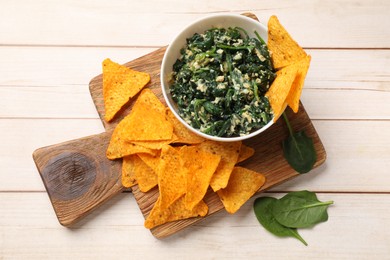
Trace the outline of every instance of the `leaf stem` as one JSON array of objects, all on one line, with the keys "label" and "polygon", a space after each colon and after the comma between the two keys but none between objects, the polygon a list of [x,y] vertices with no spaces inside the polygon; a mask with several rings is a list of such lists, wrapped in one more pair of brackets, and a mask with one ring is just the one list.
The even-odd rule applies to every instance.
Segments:
[{"label": "leaf stem", "polygon": [[334,201],[327,201],[322,203],[325,205],[329,205],[334,204]]},{"label": "leaf stem", "polygon": [[287,116],[285,112],[283,112],[283,116],[289,130],[290,136],[293,136],[293,131]]},{"label": "leaf stem", "polygon": [[283,116],[289,130],[290,136],[293,142],[295,147],[296,147],[296,151],[298,151],[298,153],[301,159],[302,159],[303,161],[304,157],[300,149],[299,150],[299,145],[294,135],[291,125],[287,116],[285,112],[283,112]]},{"label": "leaf stem", "polygon": [[222,49],[237,50],[243,50],[248,49],[246,50],[251,50],[255,47],[253,46],[248,45],[238,46],[231,46],[223,44],[217,44],[217,47]]},{"label": "leaf stem", "polygon": [[254,31],[255,34],[260,42],[265,45],[266,44],[264,40],[262,38],[257,31]]},{"label": "leaf stem", "polygon": [[310,204],[301,206],[297,206],[285,211],[282,212],[286,212],[290,211],[293,212],[303,210],[301,209],[315,208],[313,207],[325,206],[330,205],[334,203],[333,201],[329,201],[325,202],[317,202]]},{"label": "leaf stem", "polygon": [[295,232],[297,233],[292,232],[292,235],[298,239],[300,241],[306,246],[308,246],[307,242],[298,234],[300,233]]},{"label": "leaf stem", "polygon": [[334,203],[333,201],[329,201],[325,202],[321,202],[315,203],[301,207],[304,208],[310,208],[320,206],[330,205]]}]

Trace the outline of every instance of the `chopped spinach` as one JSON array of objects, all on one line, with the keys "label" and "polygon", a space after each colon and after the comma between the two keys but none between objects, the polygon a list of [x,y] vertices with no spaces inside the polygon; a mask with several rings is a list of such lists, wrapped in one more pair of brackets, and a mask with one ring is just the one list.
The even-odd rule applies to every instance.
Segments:
[{"label": "chopped spinach", "polygon": [[275,71],[272,65],[269,52],[265,43],[256,32],[257,38],[251,38],[244,29],[236,27],[234,28],[212,28],[201,34],[196,33],[192,37],[188,38],[186,46],[180,51],[181,55],[174,65],[170,87],[172,98],[177,104],[180,116],[190,125],[209,135],[229,137],[246,135],[266,125],[272,118],[272,110],[268,100],[264,95],[269,88],[276,76]]}]

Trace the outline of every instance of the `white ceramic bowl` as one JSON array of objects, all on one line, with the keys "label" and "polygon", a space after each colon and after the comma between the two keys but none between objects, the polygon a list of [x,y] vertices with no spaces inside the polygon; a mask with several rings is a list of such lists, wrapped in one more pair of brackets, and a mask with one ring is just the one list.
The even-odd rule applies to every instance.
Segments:
[{"label": "white ceramic bowl", "polygon": [[219,137],[206,134],[194,128],[185,122],[180,116],[178,112],[178,109],[175,103],[172,99],[169,88],[169,78],[172,72],[173,65],[180,56],[180,50],[186,45],[186,39],[191,37],[196,33],[202,33],[207,30],[216,27],[228,28],[229,27],[240,27],[246,30],[251,37],[256,37],[253,31],[257,31],[264,40],[267,41],[267,27],[251,18],[242,15],[228,14],[218,14],[216,15],[211,15],[200,19],[192,23],[186,27],[176,36],[168,47],[163,58],[161,68],[161,82],[163,95],[168,106],[178,120],[193,132],[205,138],[217,141],[223,141],[227,142],[236,141],[247,139],[257,135],[269,128],[273,123],[273,119],[265,126],[244,136],[234,137]]}]

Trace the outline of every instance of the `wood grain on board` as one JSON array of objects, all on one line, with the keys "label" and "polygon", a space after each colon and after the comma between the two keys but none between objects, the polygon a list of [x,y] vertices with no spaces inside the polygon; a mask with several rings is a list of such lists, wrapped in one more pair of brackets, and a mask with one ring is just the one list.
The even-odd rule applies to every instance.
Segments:
[{"label": "wood grain on board", "polygon": [[[112,131],[121,119],[129,113],[133,102],[129,102],[117,115],[111,123],[104,120],[104,103],[102,89],[102,75],[98,75],[91,80],[89,86],[91,95],[99,115],[107,132],[97,135],[39,149],[34,154],[34,158],[60,223],[66,226],[73,224],[99,205],[119,192],[123,190],[120,181],[121,160],[110,161],[106,158],[105,153]],[[283,157],[281,143],[288,135],[288,130],[283,121],[279,120],[270,128],[259,136],[249,139],[243,143],[255,149],[255,155],[239,165],[263,173],[267,179],[265,184],[259,191],[263,191],[299,175],[291,168]],[[146,72],[150,74],[151,80],[148,86],[164,104],[160,83],[160,67],[166,46],[151,53],[129,62],[124,65],[135,70]],[[317,154],[317,160],[314,167],[321,165],[326,160],[326,153],[319,137],[311,122],[302,104],[300,104],[299,112],[295,114],[289,109],[286,110],[292,126],[295,131],[304,130],[308,136],[313,138],[314,144]],[[156,238],[162,238],[173,234],[205,218],[193,218],[167,223],[150,230]],[[158,189],[156,188],[146,193],[141,192],[136,185],[132,191],[144,217],[148,215],[158,197]],[[209,190],[204,199],[209,207],[208,215],[214,214],[224,208],[216,194]],[[255,19],[257,18],[252,14],[244,14]]]},{"label": "wood grain on board", "polygon": [[65,226],[69,226],[81,219],[93,210],[116,194],[122,191],[123,187],[121,183],[121,160],[110,161],[106,157],[106,150],[108,146],[111,134],[109,131],[104,133],[38,149],[33,153],[33,157],[46,189],[58,219],[61,224]]}]

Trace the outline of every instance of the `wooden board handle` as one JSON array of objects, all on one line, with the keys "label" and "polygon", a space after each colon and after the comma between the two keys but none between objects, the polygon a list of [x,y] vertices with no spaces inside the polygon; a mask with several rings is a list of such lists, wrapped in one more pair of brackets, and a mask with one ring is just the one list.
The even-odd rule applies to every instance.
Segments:
[{"label": "wooden board handle", "polygon": [[88,137],[38,149],[33,153],[33,157],[60,223],[65,226],[69,226],[75,223],[92,210],[116,194],[123,190],[121,182],[121,160],[110,161],[106,157],[106,151],[111,135],[110,131],[101,134]]}]

